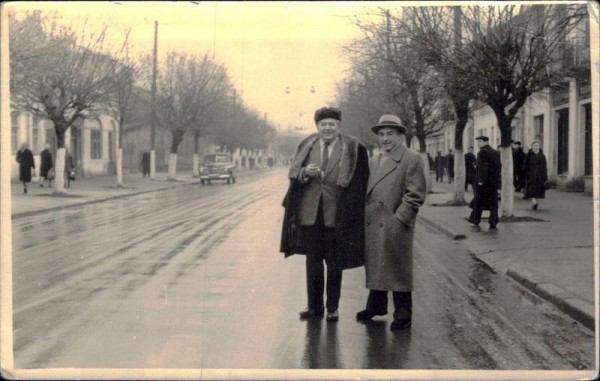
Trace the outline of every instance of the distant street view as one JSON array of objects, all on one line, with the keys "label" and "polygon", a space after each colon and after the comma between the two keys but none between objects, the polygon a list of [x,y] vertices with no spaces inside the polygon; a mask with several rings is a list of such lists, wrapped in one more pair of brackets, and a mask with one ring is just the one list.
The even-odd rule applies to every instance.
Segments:
[{"label": "distant street view", "polygon": [[[3,289],[13,300],[2,305],[2,375],[6,378],[56,378],[53,368],[82,371],[80,379],[99,377],[86,371],[114,368],[116,378],[128,378],[121,370],[168,369],[163,378],[187,378],[180,370],[202,370],[195,379],[282,378],[278,370],[300,370],[299,377],[348,378],[346,373],[321,373],[317,371],[353,369],[362,380],[383,377],[369,371],[386,368],[385,378],[409,379],[411,370],[441,371],[568,371],[563,376],[584,379],[597,372],[596,275],[594,213],[598,212],[593,145],[599,143],[592,101],[592,68],[598,60],[598,5],[590,3],[529,4],[523,2],[412,6],[393,2],[150,2],[40,3],[24,1],[2,4],[1,40],[9,60],[2,117],[3,137],[11,138],[1,156],[11,197],[2,193],[3,237],[12,237],[12,249],[2,252]],[[375,308],[374,283],[363,263],[376,263],[396,277],[412,277],[410,291],[394,285],[387,312]],[[335,254],[347,242],[344,261],[359,253],[360,265],[343,270],[339,307],[333,306]],[[399,206],[380,200],[369,205],[369,191],[391,172],[399,178],[388,191],[398,196]],[[390,257],[369,258],[372,247],[364,248],[353,240],[380,230],[365,245],[381,246]],[[315,309],[311,295],[321,281],[328,304]],[[317,276],[314,257],[323,244],[326,281]],[[399,299],[412,292],[410,315],[400,317]],[[346,189],[359,189],[361,204],[348,208]],[[221,373],[226,370],[266,370],[264,374]],[[316,205],[309,224],[308,199]],[[396,262],[394,255],[408,256],[410,263]],[[408,150],[402,155],[392,154],[397,145]],[[479,379],[482,373],[467,373],[466,379]],[[387,241],[401,230],[402,241]],[[378,223],[368,212],[387,220]]]}]

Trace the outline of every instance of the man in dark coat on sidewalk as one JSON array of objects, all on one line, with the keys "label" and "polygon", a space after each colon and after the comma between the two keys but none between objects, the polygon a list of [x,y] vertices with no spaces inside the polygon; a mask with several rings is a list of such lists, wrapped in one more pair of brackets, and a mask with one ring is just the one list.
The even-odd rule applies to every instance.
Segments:
[{"label": "man in dark coat on sidewalk", "polygon": [[[369,173],[367,149],[354,137],[340,133],[341,111],[335,108],[322,108],[316,111],[314,119],[319,132],[305,138],[298,147],[289,171],[290,186],[283,203],[285,209],[280,250],[286,257],[295,254],[306,254],[306,264],[308,307],[299,313],[301,319],[320,317],[324,314],[323,294],[326,288],[327,321],[337,321],[339,317],[338,308],[343,270],[364,265],[364,202]],[[327,265],[327,280],[325,285],[323,260]]]},{"label": "man in dark coat on sidewalk", "polygon": [[500,185],[501,167],[500,154],[488,145],[489,139],[487,136],[478,136],[476,141],[480,149],[477,155],[476,168],[476,186],[474,190],[474,198],[471,204],[472,212],[468,220],[473,224],[478,226],[481,220],[482,210],[490,210],[489,225],[490,229],[495,229],[498,222],[498,201],[497,190]]},{"label": "man in dark coat on sidewalk", "polygon": [[443,182],[444,173],[445,161],[445,157],[441,155],[441,151],[438,151],[434,161],[435,170],[436,174],[436,181],[439,182]]},{"label": "man in dark coat on sidewalk", "polygon": [[521,142],[517,141],[513,143],[513,148],[512,152],[513,158],[513,183],[516,192],[521,191],[525,184],[524,180],[523,171],[523,167],[524,161],[526,156],[521,147]]},{"label": "man in dark coat on sidewalk", "polygon": [[449,183],[452,183],[454,179],[454,154],[452,150],[450,149],[448,154],[446,157],[446,164],[448,176]]}]

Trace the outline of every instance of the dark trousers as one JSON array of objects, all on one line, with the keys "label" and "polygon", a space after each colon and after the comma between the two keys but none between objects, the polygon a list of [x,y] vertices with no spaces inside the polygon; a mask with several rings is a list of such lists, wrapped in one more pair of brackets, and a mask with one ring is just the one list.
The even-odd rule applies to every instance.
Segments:
[{"label": "dark trousers", "polygon": [[342,267],[336,254],[336,249],[335,228],[329,228],[324,226],[322,207],[320,204],[315,224],[311,226],[304,226],[305,239],[306,245],[306,273],[308,304],[308,308],[320,313],[324,310],[323,296],[325,287],[324,270],[323,260],[327,264],[326,303],[326,307],[328,311],[332,312],[338,309],[339,301],[341,292],[342,274]]},{"label": "dark trousers", "polygon": [[[475,224],[479,224],[481,220],[481,217],[483,210],[480,205],[479,196],[476,194],[473,201],[473,208],[471,214],[469,218]],[[492,226],[496,226],[498,222],[498,208],[493,206],[490,210],[489,225]]]},{"label": "dark trousers", "polygon": [[[393,291],[394,313],[394,319],[408,318],[412,318],[412,292],[403,292]],[[370,290],[366,310],[381,314],[387,313],[388,297],[388,291]]]}]

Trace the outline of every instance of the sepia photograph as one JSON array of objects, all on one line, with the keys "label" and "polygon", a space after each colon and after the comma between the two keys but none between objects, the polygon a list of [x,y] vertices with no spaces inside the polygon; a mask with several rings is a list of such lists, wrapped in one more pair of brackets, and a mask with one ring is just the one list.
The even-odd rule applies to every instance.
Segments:
[{"label": "sepia photograph", "polygon": [[184,1],[18,1],[1,3],[0,38],[0,372],[3,379],[46,380],[591,380],[600,377],[598,326],[600,139],[600,7],[595,1]]}]

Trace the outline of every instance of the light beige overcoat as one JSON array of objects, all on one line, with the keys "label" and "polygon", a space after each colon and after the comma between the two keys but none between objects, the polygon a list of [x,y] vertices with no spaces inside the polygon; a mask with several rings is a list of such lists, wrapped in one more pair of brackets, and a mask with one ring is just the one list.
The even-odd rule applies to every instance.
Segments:
[{"label": "light beige overcoat", "polygon": [[366,279],[366,287],[375,290],[398,291],[413,291],[413,275],[412,252],[415,220],[420,206],[425,202],[426,186],[422,160],[418,153],[408,148],[403,144],[399,144],[389,155],[380,168],[380,154],[374,155],[370,160],[370,175],[366,194],[365,211],[366,252],[365,257]]}]

